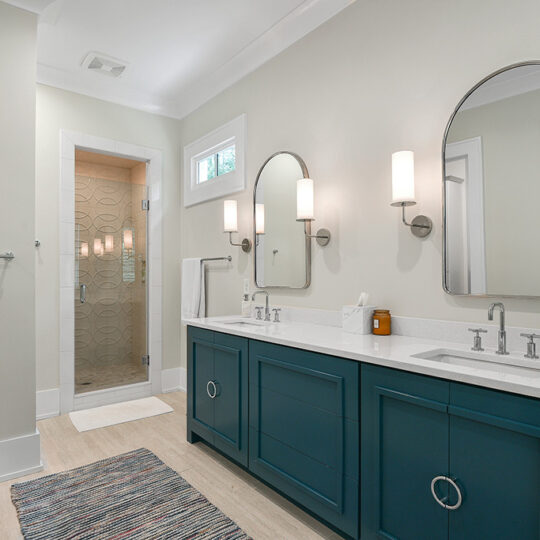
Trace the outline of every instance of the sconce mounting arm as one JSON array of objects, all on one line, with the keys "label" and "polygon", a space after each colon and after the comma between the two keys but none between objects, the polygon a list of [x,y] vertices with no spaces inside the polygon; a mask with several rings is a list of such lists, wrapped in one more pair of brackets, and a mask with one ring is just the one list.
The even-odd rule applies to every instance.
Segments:
[{"label": "sconce mounting arm", "polygon": [[411,232],[416,236],[420,238],[426,237],[431,233],[433,226],[432,220],[428,217],[423,215],[419,215],[413,218],[412,222],[407,222],[405,214],[405,207],[411,204],[401,203],[400,205],[402,209],[402,220],[403,224],[411,228]]},{"label": "sconce mounting arm", "polygon": [[245,253],[249,253],[251,251],[252,243],[249,239],[245,238],[243,239],[241,243],[234,243],[232,239],[232,232],[229,232],[229,239],[230,243],[232,246],[241,247],[242,249]]}]

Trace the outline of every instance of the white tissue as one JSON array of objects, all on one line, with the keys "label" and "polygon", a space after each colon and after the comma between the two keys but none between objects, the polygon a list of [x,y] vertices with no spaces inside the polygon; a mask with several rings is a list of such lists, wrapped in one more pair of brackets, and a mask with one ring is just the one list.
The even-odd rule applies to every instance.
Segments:
[{"label": "white tissue", "polygon": [[357,306],[366,306],[368,302],[369,298],[369,294],[366,292],[362,292],[359,297],[357,304]]}]

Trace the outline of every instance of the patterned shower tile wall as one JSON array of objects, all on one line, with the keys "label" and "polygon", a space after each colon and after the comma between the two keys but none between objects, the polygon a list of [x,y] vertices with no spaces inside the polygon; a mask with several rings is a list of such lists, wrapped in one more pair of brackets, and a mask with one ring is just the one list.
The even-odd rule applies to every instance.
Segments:
[{"label": "patterned shower tile wall", "polygon": [[[146,215],[141,209],[141,201],[144,197],[146,185],[134,185],[130,181],[109,179],[75,174],[75,192],[76,254],[78,270],[78,282],[87,286],[86,302],[81,304],[78,293],[75,300],[75,384],[77,393],[139,382],[147,380],[146,368],[141,364],[141,358],[146,352],[146,285],[142,269],[146,262]],[[133,228],[133,247],[127,259],[123,252],[123,230]],[[134,278],[126,279],[125,264],[135,261]]]}]

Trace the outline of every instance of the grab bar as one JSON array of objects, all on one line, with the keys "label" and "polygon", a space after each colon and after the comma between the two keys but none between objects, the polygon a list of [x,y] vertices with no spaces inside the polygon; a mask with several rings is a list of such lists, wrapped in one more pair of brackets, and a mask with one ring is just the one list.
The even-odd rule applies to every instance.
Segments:
[{"label": "grab bar", "polygon": [[9,251],[2,254],[0,254],[0,259],[2,259],[11,260],[15,258],[15,256],[13,252]]}]

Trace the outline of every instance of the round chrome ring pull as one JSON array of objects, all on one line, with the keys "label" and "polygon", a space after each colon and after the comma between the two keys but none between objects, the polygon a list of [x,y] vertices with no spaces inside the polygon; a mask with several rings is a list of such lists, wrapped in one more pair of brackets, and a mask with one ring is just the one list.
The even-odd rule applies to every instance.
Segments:
[{"label": "round chrome ring pull", "polygon": [[[455,481],[449,477],[442,475],[440,475],[433,478],[431,482],[431,492],[436,502],[442,507],[448,510],[456,510],[462,505],[463,499],[461,491],[459,487]],[[457,493],[458,499],[456,504],[452,505],[446,504],[447,497],[441,500],[437,495],[435,490],[436,484],[440,481],[446,481],[454,488]]]},{"label": "round chrome ring pull", "polygon": [[215,382],[211,380],[207,382],[207,388],[206,386],[208,396],[212,399],[214,399],[217,395],[217,388]]}]

